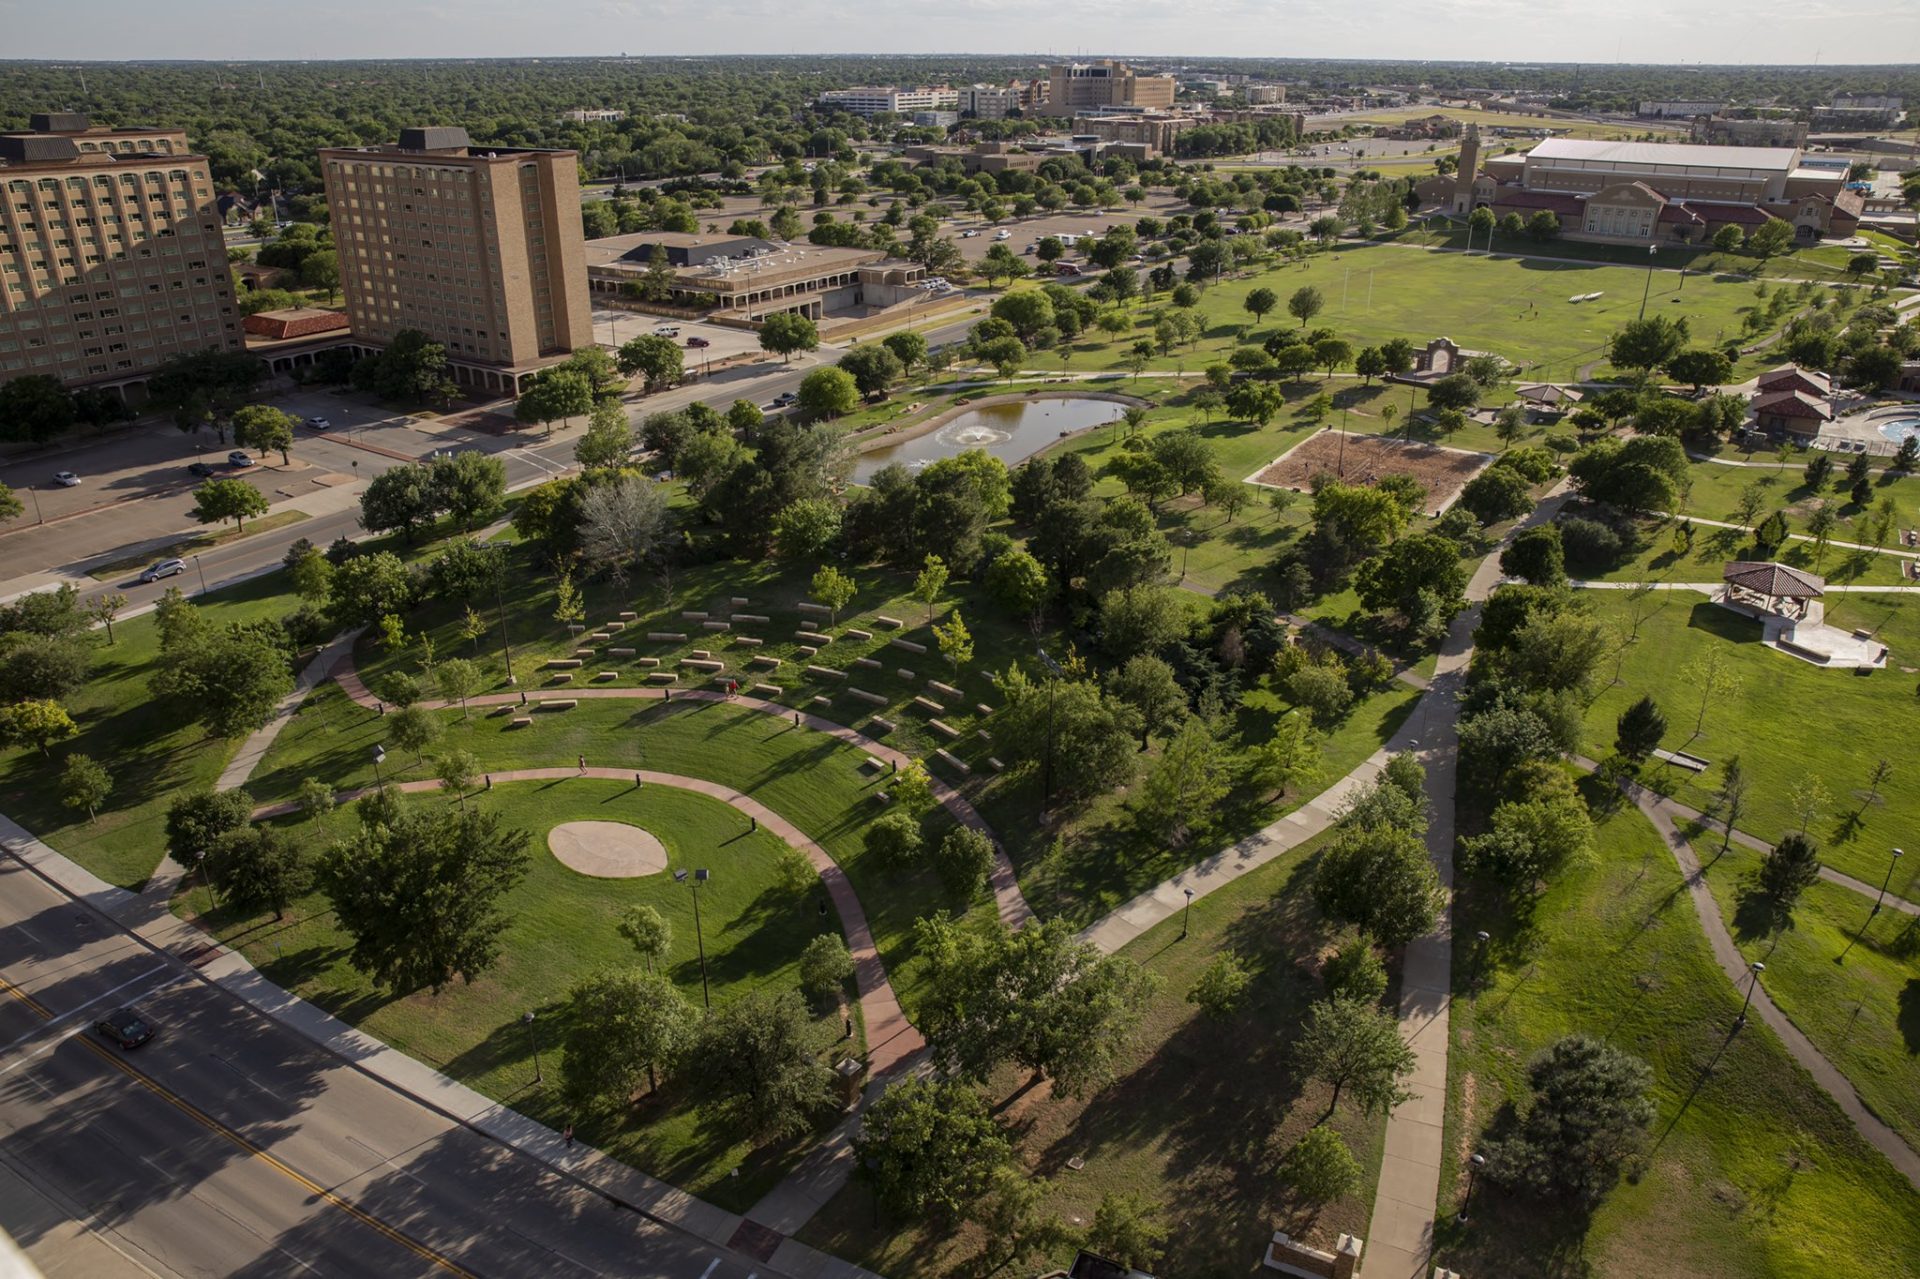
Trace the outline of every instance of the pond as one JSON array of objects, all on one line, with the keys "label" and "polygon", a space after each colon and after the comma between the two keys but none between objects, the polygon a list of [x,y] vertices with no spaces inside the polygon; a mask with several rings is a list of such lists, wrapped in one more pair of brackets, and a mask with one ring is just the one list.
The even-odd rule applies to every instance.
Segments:
[{"label": "pond", "polygon": [[865,483],[876,471],[897,462],[916,470],[932,462],[978,448],[1012,466],[1069,433],[1115,421],[1127,406],[1113,401],[1076,397],[1031,399],[971,409],[935,431],[870,451],[859,456],[853,475],[855,483]]}]

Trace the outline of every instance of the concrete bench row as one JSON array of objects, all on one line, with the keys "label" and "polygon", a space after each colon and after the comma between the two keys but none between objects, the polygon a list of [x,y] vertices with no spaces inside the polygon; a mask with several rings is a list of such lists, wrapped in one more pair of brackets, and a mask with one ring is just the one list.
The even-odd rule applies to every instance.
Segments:
[{"label": "concrete bench row", "polygon": [[942,704],[924,696],[915,696],[912,704],[935,715],[943,714],[946,708]]},{"label": "concrete bench row", "polygon": [[731,615],[732,622],[763,624],[770,624],[770,617],[763,615],[759,615],[739,613],[735,613]]},{"label": "concrete bench row", "polygon": [[759,647],[763,645],[764,641],[760,638],[745,636],[737,636],[733,641],[736,646],[743,647]]},{"label": "concrete bench row", "polygon": [[582,659],[574,658],[572,659],[552,659],[546,665],[546,669],[563,670],[578,669],[584,664]]},{"label": "concrete bench row", "polygon": [[901,629],[904,623],[898,619],[884,616],[876,616],[874,620],[876,625],[892,629]]},{"label": "concrete bench row", "polygon": [[854,628],[850,628],[845,634],[850,638],[864,641],[873,639],[872,632]]},{"label": "concrete bench row", "polygon": [[648,632],[647,637],[649,641],[658,642],[685,642],[687,638],[686,633],[662,632]]},{"label": "concrete bench row", "polygon": [[927,652],[927,647],[922,644],[898,638],[888,641],[891,646],[918,654],[923,654]]},{"label": "concrete bench row", "polygon": [[885,705],[888,699],[881,695],[866,690],[855,688],[850,688],[845,691],[850,695],[875,705]]},{"label": "concrete bench row", "polygon": [[795,607],[800,611],[817,615],[830,615],[833,611],[828,605],[807,601],[801,601]]},{"label": "concrete bench row", "polygon": [[778,698],[784,690],[780,686],[768,683],[757,683],[752,685],[750,691],[756,694],[771,698]]},{"label": "concrete bench row", "polygon": [[815,678],[827,678],[841,680],[847,679],[844,671],[815,665],[808,665],[805,669],[806,674]]},{"label": "concrete bench row", "polygon": [[749,665],[770,669],[777,668],[783,664],[781,659],[762,654],[752,657],[749,661]]},{"label": "concrete bench row", "polygon": [[731,630],[731,623],[724,621],[705,621],[702,624],[704,630],[711,632],[724,632]]},{"label": "concrete bench row", "polygon": [[945,749],[939,749],[934,752],[939,759],[963,776],[970,776],[971,770],[969,766]]},{"label": "concrete bench row", "polygon": [[931,719],[928,726],[949,739],[957,739],[960,735],[960,731],[938,719]]},{"label": "concrete bench row", "polygon": [[938,681],[929,680],[927,686],[931,690],[954,701],[961,701],[964,695],[959,689]]},{"label": "concrete bench row", "polygon": [[795,632],[795,639],[801,642],[818,646],[823,646],[832,642],[832,636],[806,629],[800,629]]},{"label": "concrete bench row", "polygon": [[724,670],[725,666],[724,662],[713,660],[687,658],[680,661],[679,665],[707,672],[719,672]]}]

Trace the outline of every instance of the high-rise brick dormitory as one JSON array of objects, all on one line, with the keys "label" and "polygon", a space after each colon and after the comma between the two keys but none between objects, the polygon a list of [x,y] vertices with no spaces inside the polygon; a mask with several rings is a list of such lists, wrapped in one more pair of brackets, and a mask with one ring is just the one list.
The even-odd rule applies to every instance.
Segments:
[{"label": "high-rise brick dormitory", "polygon": [[356,339],[376,346],[404,330],[418,330],[446,348],[450,375],[458,383],[516,395],[523,377],[592,343],[576,151],[472,146],[464,128],[404,128],[396,145],[321,150],[320,154],[346,307]]},{"label": "high-rise brick dormitory", "polygon": [[70,385],[110,387],[138,400],[147,375],[171,356],[210,349],[237,350],[244,342],[206,157],[192,152],[182,129],[98,127],[84,114],[57,112],[31,115],[28,131],[0,134],[0,381],[31,374],[50,375]]}]

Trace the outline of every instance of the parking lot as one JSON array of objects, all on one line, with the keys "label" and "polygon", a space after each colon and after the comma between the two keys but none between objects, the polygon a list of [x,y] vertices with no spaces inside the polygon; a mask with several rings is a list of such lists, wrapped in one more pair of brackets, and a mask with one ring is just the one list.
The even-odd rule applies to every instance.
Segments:
[{"label": "parking lot", "polygon": [[[1004,243],[1017,255],[1033,260],[1022,251],[1047,236],[1075,235],[1082,236],[1103,234],[1109,226],[1131,225],[1143,217],[1165,217],[1175,210],[1172,204],[1158,209],[1151,201],[1137,208],[1073,210],[1021,219],[1009,219],[997,224],[986,223],[970,216],[951,224],[948,231],[966,260],[976,262],[984,259],[1000,229],[1011,233]],[[968,230],[979,230],[979,236],[962,238]]]},{"label": "parking lot", "polygon": [[[593,313],[594,335],[598,341],[615,349],[632,339],[667,328],[678,330],[673,340],[681,348],[685,367],[690,371],[697,370],[704,364],[743,354],[761,355],[757,332],[707,322],[679,320],[637,312],[596,308]],[[688,345],[694,339],[706,342],[706,346]]]}]

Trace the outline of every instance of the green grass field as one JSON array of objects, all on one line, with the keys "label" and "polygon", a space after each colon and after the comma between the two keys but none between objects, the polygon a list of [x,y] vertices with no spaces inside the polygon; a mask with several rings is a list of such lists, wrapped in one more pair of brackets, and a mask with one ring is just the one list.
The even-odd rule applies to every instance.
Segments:
[{"label": "green grass field", "polygon": [[[1647,601],[1638,634],[1619,661],[1619,683],[1602,689],[1586,711],[1586,753],[1597,758],[1611,752],[1618,714],[1643,694],[1654,696],[1670,724],[1663,745],[1707,758],[1715,766],[1701,776],[1653,763],[1644,772],[1645,780],[1693,807],[1705,809],[1721,779],[1721,765],[1737,753],[1750,784],[1740,828],[1769,841],[1799,827],[1790,796],[1804,777],[1817,777],[1831,797],[1811,823],[1825,862],[1851,875],[1877,883],[1887,868],[1886,851],[1920,820],[1920,792],[1893,726],[1911,714],[1915,678],[1900,667],[1920,665],[1920,598],[1879,594],[1832,597],[1831,625],[1874,628],[1893,653],[1889,669],[1869,673],[1822,669],[1761,646],[1758,623],[1711,604],[1691,592],[1658,592]],[[1713,647],[1740,682],[1736,691],[1710,700],[1698,735],[1702,697],[1692,665]],[[1627,621],[1632,604],[1624,592],[1592,591],[1585,596],[1600,619]],[[1865,803],[1870,771],[1880,758],[1890,758],[1895,770],[1874,804]],[[1907,888],[1920,878],[1920,864],[1900,869],[1897,886]],[[1599,673],[1603,682],[1613,674],[1609,661]]]},{"label": "green grass field", "polygon": [[1766,900],[1753,884],[1762,856],[1735,843],[1722,855],[1720,838],[1702,834],[1694,844],[1729,930],[1747,958],[1766,962],[1764,988],[1821,1052],[1842,1069],[1870,1109],[1898,1131],[1908,1143],[1920,1149],[1920,923],[1897,910],[1872,911],[1873,898],[1838,885],[1818,881],[1800,897],[1788,928],[1773,930]]},{"label": "green grass field", "polygon": [[[664,873],[629,879],[589,879],[562,866],[546,849],[547,831],[570,820],[621,821],[644,827],[666,844],[670,869],[706,867],[713,873],[700,902],[707,971],[716,1004],[756,990],[794,990],[799,953],[816,934],[838,930],[838,919],[817,909],[825,890],[795,895],[780,887],[773,868],[782,843],[766,832],[751,833],[735,809],[692,792],[587,779],[502,785],[469,801],[498,808],[511,825],[531,832],[531,874],[502,901],[510,920],[499,962],[474,984],[395,997],[356,972],[347,961],[349,942],[318,893],[294,904],[284,922],[213,909],[205,889],[196,888],[176,905],[236,947],[271,980],[459,1080],[557,1129],[574,1119],[558,1092],[566,994],[575,982],[605,968],[641,962],[615,928],[628,905],[651,904],[670,920],[674,939],[664,970],[696,1008],[703,996],[690,890]],[[581,1138],[696,1195],[741,1211],[786,1173],[805,1146],[804,1139],[757,1149],[699,1117],[697,1079],[673,1082],[618,1119],[581,1120]],[[284,823],[314,849],[351,829],[355,815],[341,809],[320,826],[301,818]],[[519,1020],[528,1010],[536,1013],[545,1084],[534,1084],[534,1039]],[[829,1009],[819,1024],[838,1036],[840,1014]],[[445,805],[450,799],[429,794],[407,802]]]},{"label": "green grass field", "polygon": [[[1439,1201],[1438,1260],[1466,1274],[1702,1279],[1883,1277],[1920,1275],[1920,1195],[1867,1144],[1760,1021],[1729,1037],[1741,997],[1715,966],[1675,867],[1649,824],[1629,806],[1599,823],[1597,865],[1567,874],[1536,902],[1528,924],[1516,923],[1508,907],[1466,894],[1456,903],[1455,936],[1484,928],[1495,934],[1482,990],[1471,995],[1472,963],[1456,964],[1445,1168]],[[1554,1039],[1579,1030],[1646,1058],[1654,1070],[1657,1111],[1643,1173],[1620,1184],[1590,1220],[1529,1203],[1483,1183],[1470,1226],[1455,1226],[1451,1216],[1464,1190],[1461,1164],[1480,1133],[1526,1093],[1525,1065]]]},{"label": "green grass field", "polygon": [[[1162,983],[1113,1083],[1084,1103],[1051,1099],[1045,1086],[1019,1093],[1025,1074],[1005,1070],[988,1089],[1016,1137],[1016,1156],[1026,1170],[1051,1182],[1046,1206],[1069,1225],[1085,1226],[1105,1193],[1132,1192],[1162,1204],[1171,1231],[1164,1273],[1199,1279],[1251,1274],[1275,1227],[1329,1246],[1339,1232],[1365,1233],[1384,1123],[1344,1104],[1331,1120],[1366,1174],[1361,1193],[1330,1205],[1314,1217],[1302,1212],[1276,1176],[1276,1161],[1327,1111],[1328,1090],[1294,1074],[1286,1033],[1320,992],[1316,959],[1342,938],[1315,913],[1307,890],[1316,843],[1308,843],[1192,905],[1191,935],[1181,940],[1181,920],[1168,919],[1120,952],[1159,976]],[[982,1230],[964,1222],[951,1233],[877,1218],[867,1189],[857,1181],[834,1198],[798,1237],[885,1275],[978,1276]],[[1185,998],[1203,967],[1225,949],[1232,949],[1256,973],[1244,1008],[1229,1025],[1209,1023]],[[1079,1172],[1066,1167],[1070,1158],[1085,1160]]]}]

